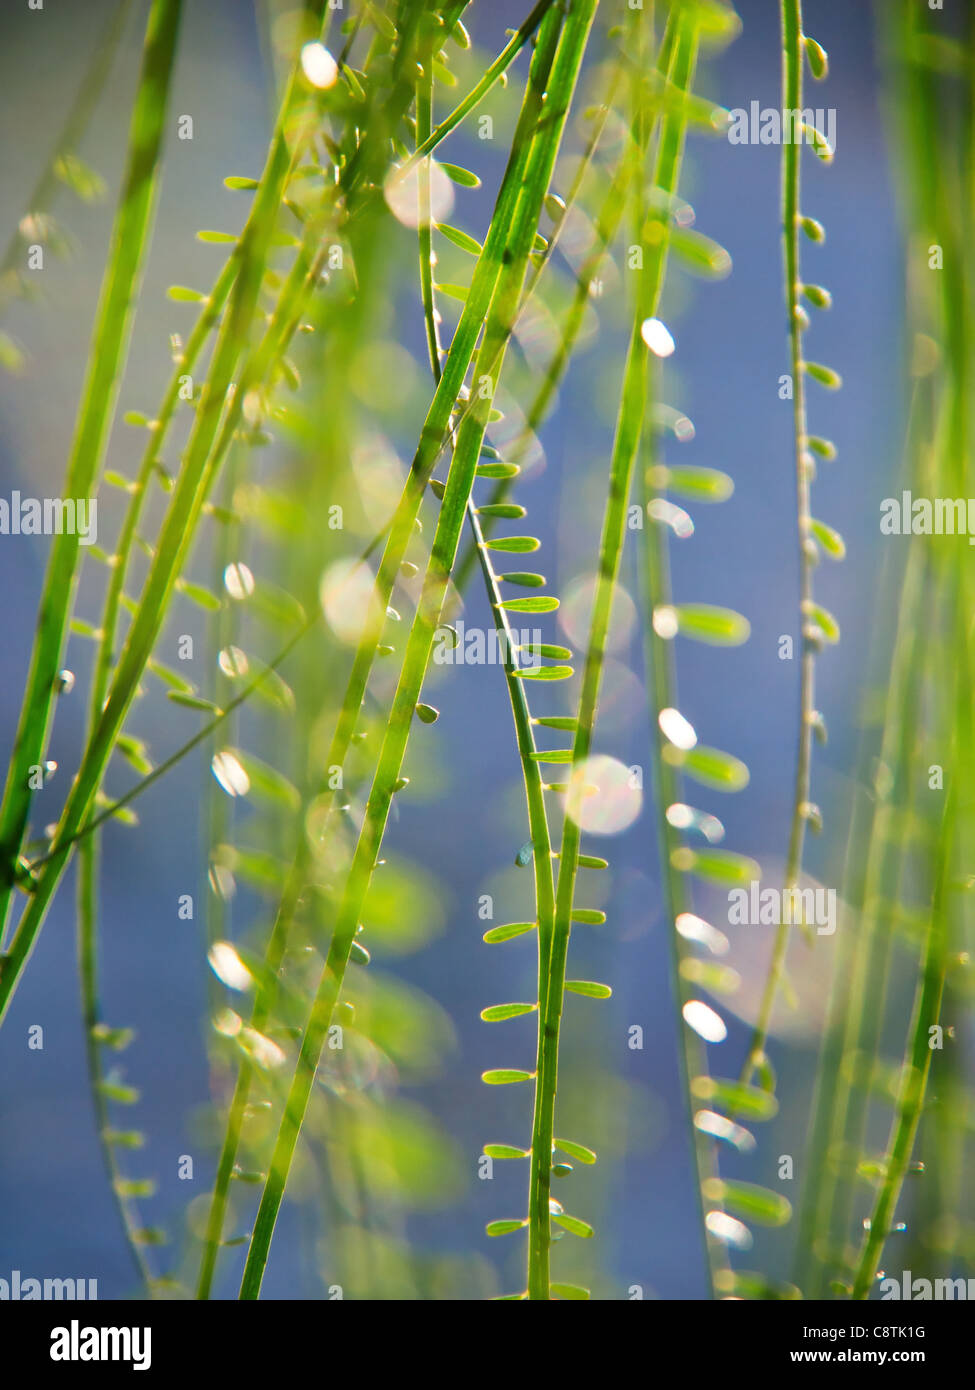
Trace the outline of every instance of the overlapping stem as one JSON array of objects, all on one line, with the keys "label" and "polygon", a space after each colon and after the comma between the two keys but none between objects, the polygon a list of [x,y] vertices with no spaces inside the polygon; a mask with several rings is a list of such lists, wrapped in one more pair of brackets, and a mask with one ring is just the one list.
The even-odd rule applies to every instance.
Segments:
[{"label": "overlapping stem", "polygon": [[[240,413],[246,382],[233,382],[253,318],[271,240],[292,163],[285,125],[297,79],[295,68],[250,216],[232,255],[238,266],[229,306],[220,329],[203,395],[137,610],[97,724],[87,744],[82,763],[68,797],[41,877],[32,884],[31,897],[10,943],[0,979],[0,1020],[4,1016],[71,851],[71,846],[88,815],[144,669],[157,639],[176,579],[183,570],[199,517],[210,491],[221,458],[220,445],[230,441]],[[266,340],[250,363],[265,360]]]},{"label": "overlapping stem", "polygon": [[[489,384],[475,395],[475,408],[460,427],[420,600],[409,637],[371,791],[315,1001],[309,1017],[252,1236],[241,1289],[241,1298],[258,1297],[271,1239],[322,1048],[344,978],[345,970],[385,827],[455,556],[496,378],[478,369],[500,370],[500,352],[510,330],[543,197],[550,178],[594,12],[594,0],[573,4],[560,31],[552,10],[543,22],[529,78],[529,100],[539,103],[522,140],[531,132],[526,161],[515,152],[504,183],[517,170],[517,192],[509,223],[504,227],[505,249],[503,274],[475,367],[476,385]],[[537,64],[552,61],[542,104]],[[438,394],[448,378],[453,351],[448,356]],[[453,387],[447,406],[457,399],[459,383]]]},{"label": "overlapping stem", "polygon": [[[147,252],[156,198],[169,95],[183,0],[154,0],[147,23],[140,80],[130,127],[128,158],[92,340],[88,372],[83,391],[64,485],[64,495],[81,499],[91,494],[98,475],[113,417],[130,336],[139,281]],[[6,920],[17,861],[30,810],[29,769],[41,761],[48,732],[64,635],[76,583],[79,537],[67,529],[54,537],[39,610],[40,616],[23,703],[0,810],[0,937]],[[16,960],[6,960],[0,981],[0,1016],[19,968]],[[17,954],[16,938],[11,947],[11,958]]]}]

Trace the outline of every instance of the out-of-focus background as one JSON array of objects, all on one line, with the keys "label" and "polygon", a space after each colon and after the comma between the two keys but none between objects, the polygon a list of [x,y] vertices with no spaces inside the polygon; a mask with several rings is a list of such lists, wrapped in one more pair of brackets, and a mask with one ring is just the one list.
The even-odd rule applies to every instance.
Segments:
[{"label": "out-of-focus background", "polygon": [[[679,645],[680,706],[704,739],[747,761],[752,782],[740,796],[707,800],[726,825],[728,846],[759,859],[772,882],[785,853],[796,744],[797,662],[779,660],[779,635],[798,633],[791,406],[778,398],[778,375],[788,370],[781,269],[778,148],[691,135],[682,193],[695,207],[697,227],[729,249],[734,273],[715,284],[671,272],[661,313],[678,343],[665,377],[666,395],[696,426],[679,459],[730,472],[736,493],[724,507],[695,508],[695,537],[672,547],[675,593],[681,600],[724,603],[750,618],[752,639],[737,650]],[[386,848],[429,874],[430,939],[411,955],[375,954],[376,964],[427,995],[450,1020],[432,1075],[406,1079],[400,1099],[424,1108],[450,1134],[453,1151],[436,1184],[422,1182],[427,1156],[418,1142],[406,1230],[410,1248],[432,1262],[426,1297],[479,1297],[517,1286],[521,1247],[487,1239],[485,1221],[522,1212],[525,1175],[518,1164],[497,1164],[493,1182],[478,1180],[477,1158],[485,1141],[527,1142],[527,1097],[479,1084],[484,1067],[525,1064],[532,1052],[531,1019],[493,1027],[478,1020],[481,1007],[532,990],[534,950],[528,938],[496,952],[480,944],[479,896],[493,895],[496,921],[515,919],[530,903],[530,872],[513,864],[526,835],[519,769],[500,669],[459,666],[440,672],[430,693],[441,710],[425,788],[400,800]],[[901,247],[870,6],[806,0],[807,27],[830,52],[830,79],[806,99],[836,109],[836,159],[830,169],[803,158],[803,209],[827,226],[826,244],[803,248],[808,277],[831,288],[835,307],[816,318],[807,349],[843,374],[842,392],[809,391],[810,428],[836,441],[838,460],[819,467],[814,512],[846,536],[846,564],[817,571],[817,596],[839,618],[844,639],[818,661],[819,705],[829,723],[830,743],[816,755],[814,794],[829,832],[809,845],[807,867],[819,882],[837,884],[854,783],[858,720],[868,694],[878,597],[878,504],[896,485],[904,422]],[[600,1297],[704,1297],[705,1277],[688,1134],[678,1082],[678,1039],[653,828],[647,812],[606,846],[612,865],[601,889],[607,925],[574,934],[571,973],[612,983],[611,1002],[567,1014],[561,1125],[601,1152],[580,1201],[599,1238],[571,1257]],[[147,1143],[137,1166],[159,1182],[145,1216],[183,1241],[187,1203],[209,1190],[214,1134],[207,1065],[207,975],[199,923],[176,920],[177,895],[204,892],[203,795],[210,777],[204,752],[189,756],[140,802],[138,829],[109,828],[104,838],[103,1001],[110,1021],[138,1029],[124,1062]],[[0,1038],[0,1272],[97,1278],[100,1298],[126,1296],[134,1281],[99,1156],[87,1089],[74,953],[73,877],[60,892]],[[207,286],[220,264],[195,230],[239,227],[242,203],[222,185],[226,174],[259,174],[269,131],[271,60],[251,6],[230,0],[187,5],[172,113],[193,115],[194,140],[169,142],[162,195],[120,408],[152,410],[168,374],[168,336],[193,320],[164,294],[171,283]],[[0,494],[58,495],[81,384],[138,69],[142,7],[138,5],[81,151],[111,187],[104,203],[53,208],[74,242],[74,255],[45,267],[43,303],[14,305],[7,326],[30,354],[22,375],[0,377]],[[545,460],[517,490],[570,623],[573,584],[592,572],[618,389],[624,311],[607,306],[599,338],[578,354],[541,437]],[[102,0],[5,10],[0,65],[0,243],[12,234],[111,8]],[[727,1162],[728,1175],[773,1182],[783,1153],[800,1165],[832,942],[820,937],[814,952],[796,946],[797,1007],[778,1008],[773,1051],[783,1107],[754,1155]],[[1,538],[0,750],[9,753],[26,672],[47,541]],[[779,105],[779,8],[769,0],[738,0],[742,35],[700,70],[695,88],[728,108]],[[410,458],[427,379],[414,254],[404,231],[402,291],[389,307],[388,339],[417,364],[405,387],[393,370],[376,413],[401,458]],[[619,624],[596,749],[647,768],[649,747],[639,632]],[[268,1298],[323,1297],[330,1282],[327,1232],[309,1227],[304,1207],[286,1202],[263,1289]],[[483,176],[480,191],[459,190],[452,220],[481,235],[503,165],[503,140],[479,142],[459,132],[442,153]],[[737,927],[729,960],[747,980],[716,1073],[738,1072],[770,932]],[[73,637],[66,663],[79,674],[77,697],[61,702],[49,752],[67,783],[83,729],[88,650]],[[497,52],[527,7],[510,0],[475,0],[467,19],[478,59]],[[158,700],[147,729],[160,755],[187,735],[179,714]],[[786,1275],[795,1226],[757,1236],[755,1259]],[[119,423],[109,444],[108,467],[132,468],[140,443]],[[490,627],[488,606],[475,581],[466,593],[465,623]],[[240,1263],[227,1253],[218,1292],[233,1294]],[[624,558],[623,586],[638,596],[633,553]],[[119,517],[106,504],[99,518],[106,546]],[[44,1025],[44,1050],[27,1049],[27,1028]],[[77,611],[88,616],[85,585],[100,592],[87,564]],[[179,1156],[195,1156],[193,1182],[178,1178]],[[643,1027],[643,1050],[626,1046],[631,1025]]]}]

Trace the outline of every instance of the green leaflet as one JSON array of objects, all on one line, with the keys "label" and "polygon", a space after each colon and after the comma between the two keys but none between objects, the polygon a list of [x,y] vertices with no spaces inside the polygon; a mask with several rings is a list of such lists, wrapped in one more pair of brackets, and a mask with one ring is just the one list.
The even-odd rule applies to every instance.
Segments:
[{"label": "green leaflet", "polygon": [[593,1228],[589,1224],[574,1216],[561,1212],[552,1214],[551,1220],[573,1234],[582,1238],[591,1238],[594,1234]]},{"label": "green leaflet", "polygon": [[658,635],[665,638],[678,634],[712,645],[725,646],[737,646],[747,641],[750,633],[750,625],[744,617],[733,610],[712,605],[698,604],[671,604],[655,609],[653,617],[654,627]]},{"label": "green leaflet", "polygon": [[768,1226],[781,1226],[790,1220],[792,1210],[790,1202],[781,1194],[755,1184],[711,1178],[703,1183],[703,1191],[707,1200],[722,1203],[728,1211],[744,1219]]},{"label": "green leaflet", "polygon": [[486,943],[491,944],[506,941],[536,929],[536,923],[513,923],[492,928],[484,934],[483,939]]},{"label": "green leaflet", "polygon": [[485,1230],[488,1236],[495,1237],[511,1233],[523,1228],[528,1223],[523,1219],[503,1219],[492,1221],[486,1225]]},{"label": "green leaflet", "polygon": [[482,1010],[480,1016],[482,1020],[488,1022],[503,1021],[532,1012],[537,1008],[537,1004],[531,1003],[512,1003],[487,1007]]},{"label": "green leaflet", "polygon": [[579,980],[566,980],[564,987],[567,991],[590,998],[599,999],[607,999],[613,994],[610,986],[596,982]]},{"label": "green leaflet", "polygon": [[483,1149],[485,1155],[494,1159],[505,1160],[521,1159],[529,1156],[529,1151],[508,1145],[500,1144],[486,1144]]},{"label": "green leaflet", "polygon": [[718,503],[726,500],[734,492],[734,483],[730,476],[717,469],[684,465],[659,465],[652,471],[651,480],[655,487],[698,501]]},{"label": "green leaflet", "polygon": [[839,560],[844,559],[846,552],[845,542],[838,531],[822,522],[812,519],[809,523],[810,532],[819,543],[825,553],[832,558]]},{"label": "green leaflet", "polygon": [[475,256],[480,255],[483,248],[476,239],[463,231],[447,224],[438,223],[437,228],[446,238],[461,249]]},{"label": "green leaflet", "polygon": [[584,1164],[589,1165],[595,1164],[597,1156],[592,1150],[576,1142],[555,1137],[554,1142],[555,1146]]},{"label": "green leaflet", "polygon": [[666,761],[704,785],[725,792],[735,792],[744,788],[749,783],[749,770],[742,761],[721,750],[698,745],[690,749],[681,749],[671,744],[666,746],[663,755]]},{"label": "green leaflet", "polygon": [[704,880],[728,886],[737,886],[750,883],[760,878],[760,870],[756,861],[738,853],[720,850],[697,851],[684,847],[674,851],[671,855],[671,863],[678,871],[690,873]]},{"label": "green leaflet", "polygon": [[438,165],[452,181],[463,187],[476,188],[480,186],[480,179],[472,172],[454,164],[442,161]]},{"label": "green leaflet", "polygon": [[772,1119],[778,1112],[778,1102],[773,1092],[731,1080],[722,1080],[703,1074],[692,1081],[691,1090],[694,1097],[720,1109],[730,1116],[757,1121]]}]

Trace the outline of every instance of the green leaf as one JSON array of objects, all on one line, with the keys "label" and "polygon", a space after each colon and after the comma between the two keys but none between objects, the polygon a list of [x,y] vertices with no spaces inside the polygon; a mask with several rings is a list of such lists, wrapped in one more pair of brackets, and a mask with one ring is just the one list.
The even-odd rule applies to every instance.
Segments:
[{"label": "green leaf", "polygon": [[702,1185],[702,1192],[707,1200],[721,1203],[731,1212],[741,1218],[753,1221],[762,1225],[776,1227],[786,1224],[791,1217],[792,1211],[791,1203],[781,1194],[755,1184],[723,1180],[719,1178],[708,1178]]},{"label": "green leaf", "polygon": [[825,229],[822,223],[816,219],[808,216],[802,216],[799,220],[799,224],[802,230],[808,239],[816,243],[822,243],[825,239]]},{"label": "green leaf", "polygon": [[546,578],[540,574],[529,572],[507,572],[497,575],[498,580],[523,587],[538,588],[544,587],[547,582]]},{"label": "green leaf", "polygon": [[534,718],[532,722],[540,726],[569,731],[574,731],[577,725],[577,721],[575,717],[563,716],[546,716]]},{"label": "green leaf", "polygon": [[98,1088],[107,1099],[119,1104],[135,1104],[139,1098],[139,1091],[135,1088],[124,1084],[112,1078],[105,1078],[98,1083]]},{"label": "green leaf", "polygon": [[806,441],[808,448],[825,459],[830,460],[835,459],[837,452],[835,445],[830,441],[818,436],[807,436]]},{"label": "green leaf", "polygon": [[452,181],[461,186],[472,188],[480,187],[481,180],[472,172],[455,164],[442,161],[438,161],[440,167]]},{"label": "green leaf", "polygon": [[52,171],[59,181],[69,188],[84,202],[95,202],[101,199],[105,192],[106,186],[104,179],[73,153],[68,152],[58,155],[53,164]]},{"label": "green leaf", "polygon": [[446,238],[461,249],[477,257],[482,251],[482,245],[473,237],[461,230],[446,224],[438,223],[437,228]]},{"label": "green leaf", "polygon": [[834,616],[825,608],[811,601],[803,602],[802,610],[804,614],[814,625],[823,638],[830,643],[837,643],[840,639],[840,628]]},{"label": "green leaf", "polygon": [[[573,667],[557,665],[555,666],[535,666],[518,668],[513,673],[516,678],[546,681],[556,681],[570,678],[574,674]],[[545,610],[528,610],[522,609],[521,611],[547,611]],[[510,604],[503,604],[507,608]]]},{"label": "green leaf", "polygon": [[485,1084],[494,1085],[501,1085],[512,1084],[527,1081],[533,1079],[534,1073],[522,1070],[508,1068],[491,1070],[482,1073],[482,1080]]},{"label": "green leaf", "polygon": [[476,477],[491,479],[507,479],[515,477],[520,471],[520,466],[515,464],[502,462],[493,462],[477,465],[475,471]]},{"label": "green leaf", "polygon": [[557,1148],[584,1164],[591,1165],[596,1163],[597,1155],[594,1151],[574,1141],[570,1141],[559,1138],[554,1138],[553,1143]]},{"label": "green leaf", "polygon": [[692,1080],[690,1090],[696,1098],[722,1110],[730,1117],[747,1119],[758,1122],[772,1119],[778,1112],[778,1102],[773,1092],[757,1087],[743,1084],[733,1080],[725,1080],[702,1074]]},{"label": "green leaf", "polygon": [[439,710],[431,705],[420,702],[415,707],[417,717],[424,723],[429,725],[435,722],[439,717]]},{"label": "green leaf", "polygon": [[503,1219],[493,1221],[487,1224],[485,1228],[487,1236],[496,1237],[510,1233],[524,1228],[528,1223],[526,1219]]},{"label": "green leaf", "polygon": [[665,467],[661,465],[651,470],[651,482],[653,486],[698,501],[712,503],[722,502],[732,495],[734,488],[733,480],[728,474],[716,469],[683,465]]},{"label": "green leaf", "polygon": [[540,542],[536,537],[518,536],[512,537],[501,537],[488,539],[484,543],[489,549],[506,552],[525,553],[537,550],[540,546]]},{"label": "green leaf", "polygon": [[826,50],[816,41],[807,35],[803,35],[803,42],[810,71],[815,80],[824,80],[828,75],[828,56]]},{"label": "green leaf", "polygon": [[481,1019],[486,1022],[503,1021],[535,1011],[538,1005],[532,1003],[510,1003],[488,1007],[482,1010],[480,1014]]},{"label": "green leaf", "polygon": [[807,374],[819,383],[828,389],[839,389],[842,385],[842,378],[836,371],[822,364],[809,361],[804,361],[803,367]]},{"label": "green leaf", "polygon": [[663,758],[669,765],[677,767],[695,780],[713,789],[728,792],[736,792],[748,785],[750,775],[746,764],[732,755],[718,749],[701,745],[685,750],[668,743],[663,748]]},{"label": "green leaf", "polygon": [[530,1156],[530,1150],[502,1144],[489,1144],[484,1146],[483,1151],[484,1155],[493,1159],[504,1160],[522,1159]]},{"label": "green leaf", "polygon": [[137,1245],[162,1246],[168,1244],[168,1238],[165,1231],[158,1227],[145,1227],[132,1232],[132,1239]]},{"label": "green leaf", "polygon": [[602,857],[580,854],[578,857],[578,863],[580,867],[602,870],[608,868],[608,861]]},{"label": "green leaf", "polygon": [[737,646],[747,641],[751,630],[748,620],[734,610],[718,606],[701,604],[679,604],[654,611],[654,626],[659,635],[666,635],[658,627],[658,615],[667,614],[673,616],[678,634],[710,645],[723,646]]},{"label": "green leaf", "polygon": [[[564,661],[570,660],[572,656],[571,650],[562,646],[553,644],[539,644],[535,645],[521,645],[516,649],[520,652],[528,653],[535,657]],[[577,721],[573,718],[562,719],[557,717],[553,719],[536,719],[532,722],[539,724],[546,724],[550,727],[569,728],[574,728]]]},{"label": "green leaf", "polygon": [[185,694],[189,695],[193,693],[194,687],[180,675],[163,664],[151,659],[147,663],[148,668],[162,681],[172,689],[180,691]]},{"label": "green leaf", "polygon": [[178,302],[203,302],[208,298],[205,294],[197,290],[184,286],[175,285],[168,288],[167,292],[167,296],[171,299]]},{"label": "green leaf", "polygon": [[536,751],[530,754],[533,761],[545,764],[570,764],[573,759],[573,749],[554,749],[546,751]]},{"label": "green leaf", "polygon": [[118,735],[115,745],[115,750],[130,763],[133,768],[143,776],[148,775],[153,769],[153,765],[146,755],[146,746],[143,741],[125,733]]},{"label": "green leaf", "polygon": [[116,1192],[120,1197],[131,1199],[146,1199],[152,1197],[156,1190],[156,1184],[150,1179],[135,1179],[117,1178],[113,1185]]},{"label": "green leaf", "polygon": [[192,582],[178,579],[175,586],[179,592],[199,606],[209,611],[216,611],[221,608],[222,599],[203,586]]},{"label": "green leaf", "polygon": [[841,535],[837,530],[818,520],[810,519],[809,528],[811,533],[819,543],[826,554],[835,559],[841,560],[845,557],[846,551],[845,543]]},{"label": "green leaf", "polygon": [[483,939],[486,943],[491,944],[503,942],[536,929],[536,923],[532,922],[515,923],[505,924],[491,929],[484,934]]},{"label": "green leaf", "polygon": [[729,851],[719,850],[696,851],[683,846],[671,853],[671,865],[679,871],[692,873],[707,881],[729,886],[735,886],[756,881],[760,878],[760,867],[752,858]]},{"label": "green leaf", "polygon": [[202,242],[223,244],[236,243],[238,239],[236,234],[213,230],[199,230],[196,235],[198,240]]},{"label": "green leaf", "polygon": [[449,29],[449,37],[458,47],[464,50],[469,50],[472,45],[470,34],[461,20],[457,19]]},{"label": "green leaf", "polygon": [[230,750],[243,767],[250,781],[252,793],[258,798],[282,807],[291,812],[296,811],[300,805],[301,800],[299,792],[289,780],[274,767],[251,754],[238,749]]},{"label": "green leaf", "polygon": [[591,1238],[594,1234],[593,1229],[589,1224],[578,1218],[565,1213],[553,1213],[551,1219],[564,1228],[577,1236],[584,1238]]},{"label": "green leaf", "polygon": [[600,925],[606,922],[606,914],[602,910],[589,908],[573,907],[571,914],[571,920],[579,924]]},{"label": "green leaf", "polygon": [[690,228],[671,226],[669,233],[670,244],[673,250],[693,272],[709,278],[723,278],[730,273],[732,266],[731,257],[727,250],[708,237]]},{"label": "green leaf", "polygon": [[469,287],[456,283],[449,282],[447,283],[437,283],[435,287],[436,291],[461,302],[465,302],[469,294]]},{"label": "green leaf", "polygon": [[124,1149],[133,1150],[143,1148],[145,1141],[145,1135],[139,1131],[125,1131],[108,1128],[102,1132],[102,1137],[106,1143]]},{"label": "green leaf", "polygon": [[[545,613],[555,611],[559,606],[559,600],[551,596],[506,600],[499,606],[508,611],[527,613]],[[562,678],[549,676],[549,679]]]},{"label": "green leaf", "polygon": [[526,515],[526,509],[518,504],[510,503],[494,503],[481,506],[475,509],[478,515],[508,519],[520,519]]},{"label": "green leaf", "polygon": [[737,971],[728,966],[694,957],[687,957],[680,964],[680,974],[683,978],[715,995],[729,995],[735,993],[741,986],[741,977]]},{"label": "green leaf", "polygon": [[832,297],[829,291],[821,286],[813,284],[805,284],[802,288],[803,295],[814,307],[824,310],[830,308],[832,304]]},{"label": "green leaf", "polygon": [[560,1298],[573,1301],[582,1301],[591,1299],[590,1291],[584,1287],[571,1284],[551,1282],[550,1290]]},{"label": "green leaf", "polygon": [[610,986],[596,982],[580,980],[566,980],[564,988],[573,993],[587,997],[598,999],[606,999],[611,997],[612,991]]},{"label": "green leaf", "polygon": [[244,176],[229,176],[224,179],[224,186],[232,190],[252,190],[257,189],[260,182],[256,179]]},{"label": "green leaf", "polygon": [[102,1022],[93,1025],[91,1031],[92,1037],[98,1042],[116,1051],[120,1051],[126,1048],[134,1038],[134,1031],[129,1028],[114,1028]]}]

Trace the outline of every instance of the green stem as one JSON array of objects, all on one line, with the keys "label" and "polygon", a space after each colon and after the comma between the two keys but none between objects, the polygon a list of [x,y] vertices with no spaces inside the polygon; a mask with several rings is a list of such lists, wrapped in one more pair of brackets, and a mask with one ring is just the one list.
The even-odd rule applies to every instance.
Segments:
[{"label": "green stem", "polygon": [[[271,1240],[322,1049],[344,979],[347,962],[381,842],[453,565],[496,378],[487,376],[490,385],[482,397],[478,390],[475,409],[460,429],[417,612],[414,619],[366,811],[316,996],[307,1024],[249,1248],[240,1297],[254,1300],[259,1294]],[[593,17],[596,0],[581,0],[567,16],[560,36],[556,10],[543,23],[530,76],[526,110],[531,110],[542,93],[534,86],[551,59],[543,115],[531,119],[532,137],[510,222],[504,224],[505,252],[501,280],[475,368],[475,380],[480,387],[487,374],[479,369],[500,361],[518,299],[543,196],[548,185]],[[447,380],[452,352],[440,384]],[[554,59],[549,56],[558,36]]]},{"label": "green stem", "polygon": [[[808,616],[813,597],[810,519],[810,478],[807,458],[805,388],[799,312],[801,289],[799,258],[800,169],[801,143],[798,138],[782,140],[782,229],[786,304],[793,397],[793,437],[796,481],[800,632],[801,649],[796,769],[790,830],[782,891],[786,895],[799,886],[809,803],[815,691],[815,646],[807,636]],[[739,1079],[747,1084],[763,1060],[773,1011],[784,974],[791,929],[785,921],[777,928],[769,967],[748,1052]],[[802,109],[802,69],[803,57],[801,0],[781,0],[782,46],[782,110],[797,111]]]},{"label": "green stem", "polygon": [[[141,598],[96,728],[88,742],[80,768],[65,805],[41,880],[37,883],[9,947],[0,976],[0,1021],[7,1009],[70,854],[70,846],[86,821],[119,733],[160,630],[177,576],[183,571],[199,518],[212,486],[222,450],[232,437],[245,392],[244,382],[232,383],[253,319],[270,243],[293,160],[285,133],[299,68],[295,68],[248,221],[231,257],[239,264],[231,301],[216,342],[209,375]],[[263,363],[272,352],[267,334],[254,357]]]},{"label": "green stem", "polygon": [[[113,230],[110,253],[89,354],[89,364],[64,484],[64,496],[77,499],[91,496],[106,447],[127,352],[140,277],[147,252],[155,203],[182,0],[154,0],[148,19],[140,80],[130,127],[127,167]],[[65,630],[75,588],[79,546],[77,533],[64,531],[54,537],[39,611],[40,615],[23,703],[0,812],[0,936],[6,921],[12,884],[30,809],[29,769],[41,762],[48,732]],[[4,1007],[10,966],[7,961],[0,984]]]}]

